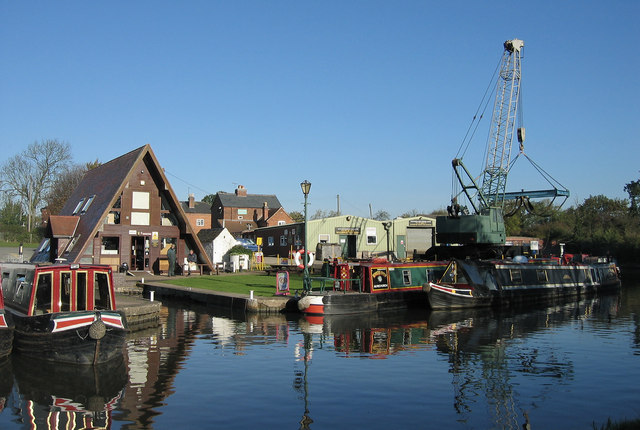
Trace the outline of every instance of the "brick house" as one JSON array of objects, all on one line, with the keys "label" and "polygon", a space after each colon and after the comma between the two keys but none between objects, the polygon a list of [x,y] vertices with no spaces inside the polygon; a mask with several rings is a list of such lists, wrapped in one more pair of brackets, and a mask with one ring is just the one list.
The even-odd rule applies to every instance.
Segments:
[{"label": "brick house", "polygon": [[239,185],[234,193],[218,192],[211,207],[211,215],[213,228],[226,228],[234,237],[238,237],[243,232],[254,230],[259,227],[266,227],[289,224],[294,222],[283,208],[275,195],[257,194],[248,194],[246,189],[243,185]]},{"label": "brick house", "polygon": [[196,234],[203,229],[212,229],[211,214],[211,205],[205,202],[195,201],[195,195],[190,193],[187,202],[181,202],[182,208],[191,226]]}]

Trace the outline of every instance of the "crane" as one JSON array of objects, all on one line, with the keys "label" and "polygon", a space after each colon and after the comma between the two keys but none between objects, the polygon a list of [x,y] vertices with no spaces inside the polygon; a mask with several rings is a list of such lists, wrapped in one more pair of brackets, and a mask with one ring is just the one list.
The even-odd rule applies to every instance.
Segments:
[{"label": "crane", "polygon": [[[497,79],[491,126],[483,170],[480,176],[481,182],[473,177],[460,158],[454,158],[452,164],[455,178],[453,185],[461,187],[461,192],[453,193],[451,205],[447,207],[448,215],[436,217],[436,240],[441,244],[451,244],[470,245],[489,249],[504,245],[506,240],[504,218],[505,200],[517,200],[530,208],[529,198],[560,197],[569,198],[569,192],[534,163],[524,152],[525,129],[521,125],[517,126],[516,122],[521,119],[521,62],[523,54],[524,42],[519,39],[505,40]],[[515,161],[520,155],[524,155],[554,188],[546,190],[506,192],[508,174]],[[514,136],[518,139],[520,151],[518,155],[512,160],[511,151]],[[460,204],[459,198],[464,195],[474,212],[469,214],[469,207]]]}]

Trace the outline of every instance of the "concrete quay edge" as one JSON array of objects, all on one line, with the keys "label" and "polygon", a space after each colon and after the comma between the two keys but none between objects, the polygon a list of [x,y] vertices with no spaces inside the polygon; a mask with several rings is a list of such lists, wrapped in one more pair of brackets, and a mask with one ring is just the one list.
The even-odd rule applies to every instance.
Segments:
[{"label": "concrete quay edge", "polygon": [[150,283],[137,283],[142,289],[142,296],[148,299],[153,291],[155,297],[184,300],[188,300],[207,305],[211,305],[227,307],[244,310],[251,313],[280,313],[292,311],[297,311],[291,296],[260,297],[255,295],[252,299],[249,295],[198,289],[196,288],[149,282]]}]

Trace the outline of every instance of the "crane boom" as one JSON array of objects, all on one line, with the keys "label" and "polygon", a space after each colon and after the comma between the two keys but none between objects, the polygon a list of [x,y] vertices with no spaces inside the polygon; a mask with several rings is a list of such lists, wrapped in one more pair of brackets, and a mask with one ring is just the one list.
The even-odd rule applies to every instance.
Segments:
[{"label": "crane boom", "polygon": [[[520,100],[521,64],[524,42],[518,39],[504,41],[504,50],[501,63],[491,124],[490,139],[483,172],[481,192],[488,205],[492,207],[503,207],[509,166],[511,158],[511,150]],[[523,131],[519,135],[523,141]]]}]

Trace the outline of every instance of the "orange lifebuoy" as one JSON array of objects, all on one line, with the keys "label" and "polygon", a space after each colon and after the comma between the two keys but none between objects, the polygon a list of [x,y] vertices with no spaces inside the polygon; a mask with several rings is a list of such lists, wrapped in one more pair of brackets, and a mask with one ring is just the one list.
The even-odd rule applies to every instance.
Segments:
[{"label": "orange lifebuoy", "polygon": [[[300,258],[302,254],[304,254],[305,250],[303,249],[299,249],[294,255],[294,261],[298,268],[304,269],[304,264],[303,261],[302,263]],[[311,251],[306,251],[308,255],[308,259],[307,266],[310,267],[312,266],[314,259],[314,253],[310,252]]]}]

